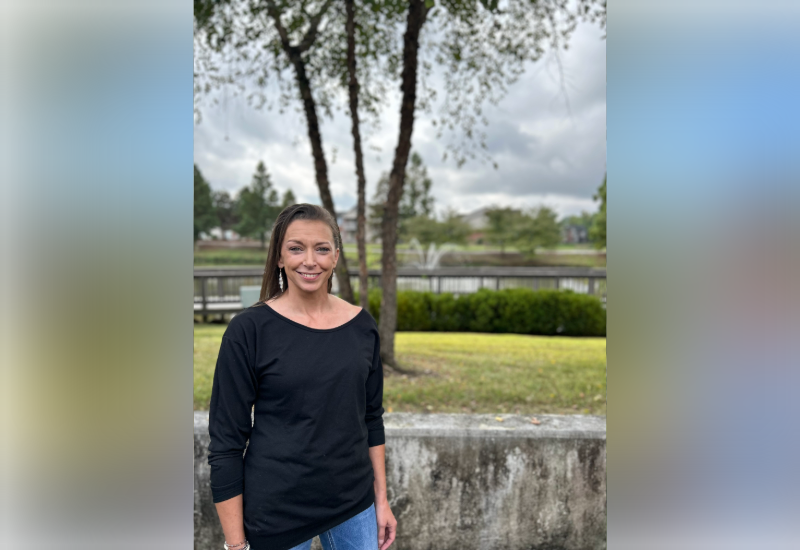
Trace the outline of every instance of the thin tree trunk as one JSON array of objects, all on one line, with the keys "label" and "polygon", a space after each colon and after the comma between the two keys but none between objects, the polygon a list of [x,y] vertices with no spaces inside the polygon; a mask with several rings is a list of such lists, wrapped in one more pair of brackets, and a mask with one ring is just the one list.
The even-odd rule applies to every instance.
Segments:
[{"label": "thin tree trunk", "polygon": [[347,19],[346,27],[347,37],[347,62],[349,77],[349,94],[353,141],[357,180],[357,225],[356,236],[358,252],[359,272],[359,290],[361,307],[368,310],[368,279],[365,234],[365,225],[366,221],[365,210],[365,190],[366,184],[363,161],[358,110],[359,85],[356,72],[355,39],[355,17],[354,0],[345,0],[345,4]]},{"label": "thin tree trunk", "polygon": [[389,180],[389,187],[382,225],[382,272],[381,277],[382,295],[379,330],[381,341],[381,356],[383,363],[397,369],[394,351],[394,338],[397,322],[397,270],[396,245],[398,233],[399,203],[402,196],[405,172],[411,146],[415,108],[419,39],[419,35],[428,11],[425,5],[425,0],[409,0],[407,27],[404,37],[403,65],[401,89],[402,93],[399,139]]},{"label": "thin tree trunk", "polygon": [[[273,2],[268,2],[268,11],[280,35],[283,49],[295,69],[295,74],[307,121],[308,134],[311,145],[317,183],[324,208],[336,218],[336,214],[329,186],[327,166],[324,155],[315,102],[312,94],[310,81],[307,75],[302,53],[308,49],[316,37],[316,28],[322,15],[331,3],[329,0],[320,10],[312,23],[311,28],[299,46],[294,46],[290,44],[287,31],[282,25],[279,11]],[[349,302],[354,304],[354,297],[350,281],[343,243],[336,269],[336,273],[342,298]]]},{"label": "thin tree trunk", "polygon": [[[314,161],[317,184],[320,191],[320,196],[324,207],[336,218],[336,214],[328,180],[327,166],[324,155],[315,104],[311,91],[310,83],[305,70],[305,64],[299,52],[295,52],[290,56],[295,69],[297,82],[299,87],[307,120],[308,134],[311,144]],[[349,277],[344,247],[342,246],[336,269],[340,289],[343,299],[354,304],[354,297]]]}]

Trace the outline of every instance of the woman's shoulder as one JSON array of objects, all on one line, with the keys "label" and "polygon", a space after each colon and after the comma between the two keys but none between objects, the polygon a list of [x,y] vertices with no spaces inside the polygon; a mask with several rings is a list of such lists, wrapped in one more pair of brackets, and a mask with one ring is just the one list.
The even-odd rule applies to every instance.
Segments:
[{"label": "woman's shoulder", "polygon": [[268,306],[261,302],[253,305],[233,315],[229,322],[223,336],[244,342],[260,332],[259,328],[267,321],[268,317],[265,310]]},{"label": "woman's shoulder", "polygon": [[334,317],[338,320],[342,322],[338,324],[349,323],[359,317],[361,317],[362,308],[332,294],[330,294],[329,298],[332,304]]},{"label": "woman's shoulder", "polygon": [[377,331],[377,323],[369,312],[369,311],[359,306],[351,304],[344,300],[335,296],[331,295],[341,312],[346,313],[347,322],[354,321],[360,321],[360,323],[356,323],[374,330]]},{"label": "woman's shoulder", "polygon": [[338,316],[346,317],[351,319],[357,316],[361,312],[362,307],[351,304],[345,300],[338,297],[330,293],[329,297]]}]

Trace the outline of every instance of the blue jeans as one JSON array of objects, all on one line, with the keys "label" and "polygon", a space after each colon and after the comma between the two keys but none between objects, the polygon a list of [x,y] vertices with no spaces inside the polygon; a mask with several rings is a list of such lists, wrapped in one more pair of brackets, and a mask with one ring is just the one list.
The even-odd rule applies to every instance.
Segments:
[{"label": "blue jeans", "polygon": [[[341,524],[330,529],[319,535],[320,541],[324,550],[378,550],[377,521],[374,502],[370,507]],[[312,538],[289,550],[310,550]]]}]

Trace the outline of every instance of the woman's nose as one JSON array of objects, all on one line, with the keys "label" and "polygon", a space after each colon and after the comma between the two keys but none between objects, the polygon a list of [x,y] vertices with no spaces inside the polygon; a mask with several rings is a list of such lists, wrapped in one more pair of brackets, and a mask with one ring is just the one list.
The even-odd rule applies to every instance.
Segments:
[{"label": "woman's nose", "polygon": [[316,263],[313,250],[309,249],[309,251],[308,249],[304,258],[304,264],[307,265],[315,265]]}]

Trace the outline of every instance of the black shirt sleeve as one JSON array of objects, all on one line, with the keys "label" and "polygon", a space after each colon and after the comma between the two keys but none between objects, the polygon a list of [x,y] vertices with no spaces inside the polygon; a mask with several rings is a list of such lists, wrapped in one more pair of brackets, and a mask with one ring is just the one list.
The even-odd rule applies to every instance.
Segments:
[{"label": "black shirt sleeve", "polygon": [[384,410],[382,406],[383,388],[383,371],[380,356],[380,345],[379,338],[376,333],[376,342],[371,369],[366,382],[366,411],[365,420],[368,431],[368,446],[371,447],[381,445],[385,443],[385,438],[383,421],[382,416]]},{"label": "black shirt sleeve", "polygon": [[214,503],[225,501],[243,493],[244,486],[243,463],[243,455],[252,429],[251,410],[257,395],[257,376],[246,346],[227,334],[232,331],[230,326],[223,337],[213,379],[212,392],[209,410],[209,432],[210,438],[208,462],[210,467],[210,484]]}]

